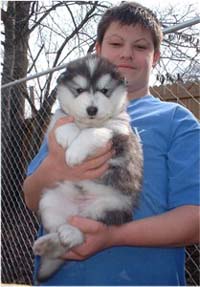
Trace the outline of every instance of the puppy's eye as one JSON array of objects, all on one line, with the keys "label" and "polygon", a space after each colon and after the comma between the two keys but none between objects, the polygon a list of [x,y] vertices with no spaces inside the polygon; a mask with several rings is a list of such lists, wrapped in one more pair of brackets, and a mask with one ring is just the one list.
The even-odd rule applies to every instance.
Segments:
[{"label": "puppy's eye", "polygon": [[108,89],[104,88],[100,90],[102,91],[101,92],[105,95],[107,95],[108,91]]},{"label": "puppy's eye", "polygon": [[80,94],[84,92],[84,89],[80,88],[77,88],[76,90],[78,94]]}]

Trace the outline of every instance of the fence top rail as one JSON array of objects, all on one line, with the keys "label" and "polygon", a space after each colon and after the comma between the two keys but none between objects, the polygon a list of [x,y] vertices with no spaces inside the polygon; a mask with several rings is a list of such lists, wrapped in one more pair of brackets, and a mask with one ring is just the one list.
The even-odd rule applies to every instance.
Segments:
[{"label": "fence top rail", "polygon": [[186,28],[186,27],[195,25],[200,23],[200,17],[196,17],[192,19],[181,23],[175,25],[171,27],[164,28],[163,30],[163,34],[166,34],[178,31],[179,30]]},{"label": "fence top rail", "polygon": [[[46,70],[27,77],[22,78],[14,81],[12,81],[3,85],[2,85],[1,89],[9,88],[10,87],[21,83],[27,81],[43,76],[47,74],[52,73],[59,70],[66,68],[66,65],[68,64],[62,64],[64,65],[57,66]],[[190,26],[195,25],[200,23],[200,17],[196,17],[192,19],[178,24],[173,26],[173,27],[164,28],[163,30],[163,34],[165,34],[172,33]]]}]

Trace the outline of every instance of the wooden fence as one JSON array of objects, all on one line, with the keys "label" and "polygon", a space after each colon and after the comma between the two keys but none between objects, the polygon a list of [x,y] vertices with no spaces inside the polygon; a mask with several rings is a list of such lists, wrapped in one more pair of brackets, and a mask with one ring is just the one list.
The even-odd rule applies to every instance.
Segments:
[{"label": "wooden fence", "polygon": [[157,86],[152,87],[150,90],[153,95],[160,98],[161,100],[175,102],[179,103],[188,108],[200,121],[200,82],[188,82],[184,84],[183,83],[179,83]]}]

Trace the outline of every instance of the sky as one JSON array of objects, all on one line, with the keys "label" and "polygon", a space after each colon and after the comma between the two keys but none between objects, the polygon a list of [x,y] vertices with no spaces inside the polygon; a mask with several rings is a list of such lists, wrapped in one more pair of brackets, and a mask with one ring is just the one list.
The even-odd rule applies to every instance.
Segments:
[{"label": "sky", "polygon": [[[168,7],[170,4],[173,7],[177,5],[179,6],[179,5],[183,6],[185,4],[196,4],[199,9],[199,14],[200,12],[200,5],[198,0],[137,0],[135,1],[147,7],[151,8]],[[115,2],[114,0],[113,2]]]}]

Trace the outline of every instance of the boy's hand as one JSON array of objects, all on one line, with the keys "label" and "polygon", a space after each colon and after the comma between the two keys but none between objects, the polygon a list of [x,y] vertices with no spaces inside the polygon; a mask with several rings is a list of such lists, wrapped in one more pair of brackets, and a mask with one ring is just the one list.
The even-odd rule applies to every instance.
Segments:
[{"label": "boy's hand", "polygon": [[113,227],[112,228],[102,223],[86,218],[75,216],[68,221],[68,223],[79,229],[84,233],[85,239],[84,243],[82,245],[72,248],[68,253],[64,254],[62,258],[68,260],[83,260],[100,251],[111,246],[111,231]]}]

